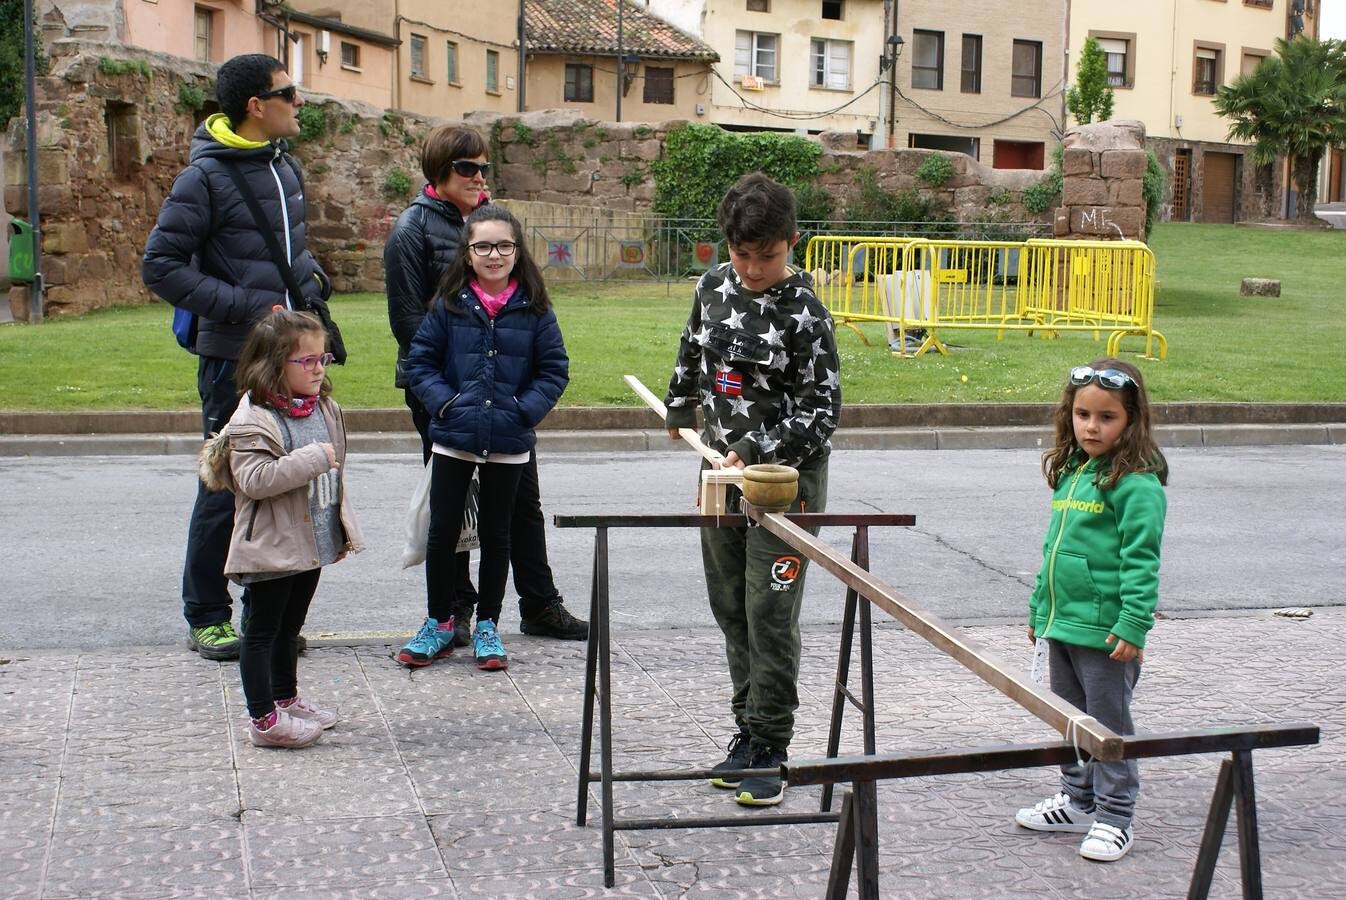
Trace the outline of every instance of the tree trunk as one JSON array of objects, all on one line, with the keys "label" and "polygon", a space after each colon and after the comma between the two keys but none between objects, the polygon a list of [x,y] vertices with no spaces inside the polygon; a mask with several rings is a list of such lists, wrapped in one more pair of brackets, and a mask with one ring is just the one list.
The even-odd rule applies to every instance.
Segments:
[{"label": "tree trunk", "polygon": [[1310,227],[1320,224],[1314,212],[1317,200],[1318,170],[1322,152],[1310,155],[1296,156],[1294,160],[1294,179],[1297,192],[1297,204],[1295,222],[1300,225]]}]

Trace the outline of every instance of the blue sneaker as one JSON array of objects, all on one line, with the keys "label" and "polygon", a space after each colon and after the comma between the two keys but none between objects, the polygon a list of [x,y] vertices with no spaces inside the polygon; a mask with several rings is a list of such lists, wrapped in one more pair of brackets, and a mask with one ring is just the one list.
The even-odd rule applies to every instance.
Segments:
[{"label": "blue sneaker", "polygon": [[502,670],[508,668],[508,660],[505,649],[493,622],[489,620],[479,620],[472,636],[476,663],[477,668],[485,670]]},{"label": "blue sneaker", "polygon": [[395,658],[399,663],[412,667],[421,667],[429,665],[436,659],[446,657],[453,653],[454,621],[452,617],[442,624],[435,619],[427,617],[422,626],[409,642],[398,652]]}]

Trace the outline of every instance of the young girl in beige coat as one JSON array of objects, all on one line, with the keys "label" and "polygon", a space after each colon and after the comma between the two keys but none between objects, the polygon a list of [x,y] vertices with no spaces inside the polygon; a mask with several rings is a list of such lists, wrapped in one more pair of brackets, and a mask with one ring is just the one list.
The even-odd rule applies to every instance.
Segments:
[{"label": "young girl in beige coat", "polygon": [[332,358],[325,350],[326,335],[320,321],[310,314],[278,309],[256,323],[243,348],[235,375],[241,401],[227,428],[203,450],[202,477],[208,488],[234,490],[236,500],[234,527],[224,573],[233,581],[251,587],[246,632],[241,639],[240,671],[249,717],[249,737],[254,746],[296,748],[313,745],[339,716],[300,697],[297,686],[298,637],[323,567],[364,548],[344,487],[345,435],[341,410],[333,400],[325,371]]}]

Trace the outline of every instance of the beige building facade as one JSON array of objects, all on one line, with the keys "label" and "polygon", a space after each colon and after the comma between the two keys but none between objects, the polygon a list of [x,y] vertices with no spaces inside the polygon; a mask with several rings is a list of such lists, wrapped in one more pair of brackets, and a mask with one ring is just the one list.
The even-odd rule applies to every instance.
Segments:
[{"label": "beige building facade", "polygon": [[859,147],[915,147],[963,152],[991,166],[1042,169],[1062,130],[1066,0],[1022,0],[1016,3],[952,4],[932,0],[649,0],[650,10],[699,35],[719,53],[708,112],[709,120],[731,129],[855,132]]},{"label": "beige building facade", "polygon": [[1146,0],[1127,7],[1108,0],[1070,0],[1070,78],[1074,78],[1079,49],[1090,35],[1097,39],[1108,58],[1109,79],[1114,89],[1114,119],[1138,119],[1145,124],[1149,143],[1167,171],[1165,218],[1183,221],[1229,222],[1284,210],[1291,199],[1285,195],[1283,168],[1259,173],[1246,156],[1248,146],[1227,141],[1228,122],[1217,115],[1212,101],[1220,87],[1274,53],[1275,39],[1318,34],[1317,4],[1323,0]]},{"label": "beige building facade", "polygon": [[619,41],[616,0],[525,0],[527,73],[526,108],[532,110],[557,108],[577,111],[592,119],[631,122],[661,122],[681,119],[706,121],[711,98],[713,66],[719,55],[706,43],[634,3],[623,2]]},{"label": "beige building facade", "polygon": [[895,33],[904,40],[896,69],[890,121],[894,146],[962,151],[994,168],[1041,169],[1051,166],[1051,152],[1064,133],[1064,60],[1067,8],[1065,0],[1025,0],[956,5],[936,0],[908,0],[899,4]]}]

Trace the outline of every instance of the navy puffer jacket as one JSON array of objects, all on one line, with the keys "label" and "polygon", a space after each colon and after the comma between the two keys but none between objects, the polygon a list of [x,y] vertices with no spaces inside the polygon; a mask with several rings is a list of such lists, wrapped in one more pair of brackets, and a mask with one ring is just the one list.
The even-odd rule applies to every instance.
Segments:
[{"label": "navy puffer jacket", "polygon": [[385,243],[384,254],[385,283],[390,326],[398,344],[395,385],[400,388],[409,387],[405,369],[409,347],[438,289],[440,281],[459,251],[462,240],[463,217],[457,207],[446,201],[428,196],[424,191],[399,216]]},{"label": "navy puffer jacket", "polygon": [[172,304],[199,316],[196,350],[202,356],[236,360],[252,323],[278,305],[286,305],[287,289],[255,221],[223,163],[234,162],[254,192],[284,251],[305,298],[293,298],[292,307],[306,309],[308,298],[329,296],[330,281],[306,246],[305,203],[297,165],[287,152],[284,140],[257,147],[231,146],[222,140],[247,144],[230,131],[226,117],[217,113],[200,126],[193,137],[190,164],[177,176],[147,242],[141,270],[146,287]]},{"label": "navy puffer jacket", "polygon": [[[436,444],[479,455],[527,453],[535,444],[535,428],[556,404],[568,383],[568,359],[557,320],[551,309],[540,315],[532,311],[521,286],[492,321],[471,289],[465,286],[455,297],[437,299],[412,341],[406,369],[412,391],[432,415],[428,433]],[[452,302],[462,315],[449,312],[447,304]]]}]

